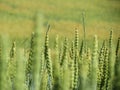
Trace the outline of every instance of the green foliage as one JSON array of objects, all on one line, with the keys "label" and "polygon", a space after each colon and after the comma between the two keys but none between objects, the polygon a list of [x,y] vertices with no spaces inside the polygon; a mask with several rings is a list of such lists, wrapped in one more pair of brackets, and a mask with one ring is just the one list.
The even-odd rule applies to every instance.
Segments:
[{"label": "green foliage", "polygon": [[[9,53],[9,49],[10,47],[8,37],[2,36],[4,35],[1,36],[0,55],[0,90],[115,90],[119,90],[120,85],[119,81],[120,77],[120,66],[119,61],[120,63],[119,44],[119,38],[116,49],[116,55],[115,52],[115,46],[113,45],[113,41],[112,30],[110,34],[109,42],[108,44],[105,40],[99,52],[98,41],[97,36],[95,36],[93,41],[91,40],[93,48],[87,46],[90,45],[87,43],[88,45],[84,44],[84,40],[82,41],[81,46],[80,48],[79,43],[79,34],[77,28],[75,31],[75,36],[72,42],[66,38],[65,39],[61,41],[63,46],[59,46],[59,41],[57,36],[55,42],[56,43],[52,42],[50,43],[54,43],[54,47],[55,48],[51,49],[49,44],[50,42],[48,32],[50,27],[49,25],[45,35],[45,39],[43,38],[43,34],[42,23],[40,22],[42,19],[42,17],[39,13],[36,20],[35,18],[35,26],[34,33],[32,33],[29,50],[27,53],[24,48],[20,46],[18,47],[13,41],[12,47]],[[25,57],[26,53],[29,54],[28,57]],[[70,46],[69,43],[73,43]],[[64,47],[62,48],[59,47]]]},{"label": "green foliage", "polygon": [[24,53],[23,49],[18,49],[17,52],[17,57],[16,55],[17,60],[16,67],[16,73],[14,87],[15,85],[14,89],[17,90],[22,90],[20,89],[24,90],[27,90],[27,85],[25,85],[24,81],[25,83],[25,60]]},{"label": "green foliage", "polygon": [[[9,90],[7,89],[11,90],[11,82],[9,78],[7,80],[7,64],[9,57],[8,59],[9,55],[9,50],[8,52],[9,47],[9,43],[8,36],[4,35],[3,37],[3,34],[0,38],[1,46],[1,51],[0,64],[0,90]],[[7,43],[6,44],[6,42],[7,42]]]},{"label": "green foliage", "polygon": [[115,48],[113,44],[113,31],[110,31],[109,44],[109,55],[108,59],[109,59],[108,63],[110,64],[108,66],[109,70],[108,68],[109,78],[108,82],[109,86],[108,84],[108,90],[112,90],[113,86],[114,73],[114,69],[115,65],[114,67],[115,63]]},{"label": "green foliage", "polygon": [[97,90],[97,79],[98,75],[97,77],[98,69],[98,43],[97,36],[95,36],[94,39],[93,52],[92,56],[91,67],[90,77],[91,81],[90,79],[91,86],[90,90]]},{"label": "green foliage", "polygon": [[118,39],[116,50],[116,56],[115,67],[115,71],[114,84],[114,90],[119,90],[120,88],[120,36]]}]

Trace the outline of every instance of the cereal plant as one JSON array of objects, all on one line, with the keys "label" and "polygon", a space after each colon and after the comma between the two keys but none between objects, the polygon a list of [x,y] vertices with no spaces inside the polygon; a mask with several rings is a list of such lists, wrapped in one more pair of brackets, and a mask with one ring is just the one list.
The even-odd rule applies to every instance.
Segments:
[{"label": "cereal plant", "polygon": [[[21,46],[15,41],[11,44],[9,43],[10,41],[7,35],[1,35],[0,38],[0,90],[120,90],[120,39],[119,37],[117,43],[112,43],[114,42],[113,31],[110,31],[110,36],[108,40],[103,40],[103,45],[102,43],[98,43],[99,41],[99,37],[98,39],[96,34],[91,41],[91,45],[90,47],[86,39],[84,20],[84,16],[83,18],[84,32],[84,36],[83,38],[79,38],[79,30],[75,28],[75,36],[74,36],[72,41],[67,38],[67,36],[63,39],[61,41],[61,45],[58,37],[59,33],[58,34],[54,40],[55,41],[50,41],[50,25],[48,25],[48,30],[43,33],[44,32],[42,26],[43,19],[42,15],[38,13],[36,17],[34,19],[35,26],[30,38],[32,39],[29,42],[28,52],[25,52],[24,53],[25,48]],[[55,48],[51,48],[50,44],[48,43],[53,43]],[[28,54],[28,57],[25,57],[26,53]],[[100,44],[101,48],[98,48]],[[81,43],[79,42],[82,41]]]}]

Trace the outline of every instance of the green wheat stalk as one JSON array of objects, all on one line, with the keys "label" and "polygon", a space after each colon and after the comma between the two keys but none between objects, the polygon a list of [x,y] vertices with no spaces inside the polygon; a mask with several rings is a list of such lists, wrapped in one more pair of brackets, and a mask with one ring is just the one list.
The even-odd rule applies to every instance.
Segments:
[{"label": "green wheat stalk", "polygon": [[108,86],[108,90],[112,90],[113,86],[112,87],[113,83],[114,75],[114,71],[115,57],[115,52],[113,44],[113,31],[110,31],[109,45],[109,58],[108,56],[109,60],[109,67],[108,65],[109,71],[109,77]]},{"label": "green wheat stalk", "polygon": [[115,68],[115,73],[114,84],[114,88],[112,89],[117,90],[119,90],[120,88],[120,37],[119,37],[117,42],[116,51],[116,55]]},{"label": "green wheat stalk", "polygon": [[0,64],[0,90],[11,90],[12,89],[11,86],[12,88],[11,83],[10,79],[7,79],[7,65],[9,58],[9,50],[8,52],[9,47],[9,43],[8,36],[6,35],[3,36],[3,34],[0,38],[1,38],[0,43],[1,41],[1,51]]},{"label": "green wheat stalk", "polygon": [[52,63],[50,54],[49,43],[49,38],[48,33],[50,26],[49,24],[48,26],[48,30],[47,28],[45,39],[44,52],[44,56],[46,64],[47,71],[48,75],[48,86],[49,90],[53,90],[52,89],[53,80],[52,82],[53,79],[53,73],[52,69],[53,71],[52,67]]},{"label": "green wheat stalk", "polygon": [[90,90],[96,90],[97,88],[97,80],[98,66],[98,43],[97,36],[95,34],[94,41],[93,53],[92,57],[91,70],[91,75],[90,80],[91,78],[90,83],[92,85],[88,86],[90,87]]},{"label": "green wheat stalk", "polygon": [[25,85],[25,60],[24,53],[23,49],[18,49],[17,52],[17,57],[16,55],[17,59],[16,67],[17,65],[16,70],[15,83],[15,90],[25,90],[26,86]]}]

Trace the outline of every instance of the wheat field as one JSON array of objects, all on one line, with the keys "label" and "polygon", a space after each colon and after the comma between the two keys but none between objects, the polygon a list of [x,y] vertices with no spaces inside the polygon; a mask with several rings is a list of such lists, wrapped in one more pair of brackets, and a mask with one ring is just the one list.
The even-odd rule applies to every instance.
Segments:
[{"label": "wheat field", "polygon": [[91,1],[87,0],[55,0],[57,1],[49,0],[1,0],[0,3],[0,90],[120,90],[120,25],[120,11],[119,0],[107,0],[101,1],[95,0]]}]

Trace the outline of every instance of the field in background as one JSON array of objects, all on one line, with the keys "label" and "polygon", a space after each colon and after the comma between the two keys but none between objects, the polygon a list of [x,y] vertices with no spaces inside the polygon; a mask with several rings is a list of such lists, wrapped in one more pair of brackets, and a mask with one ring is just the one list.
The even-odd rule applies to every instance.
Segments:
[{"label": "field in background", "polygon": [[52,36],[57,34],[62,37],[66,36],[67,34],[67,37],[71,38],[73,34],[75,28],[77,28],[79,29],[80,37],[84,36],[83,35],[82,22],[81,17],[82,19],[81,14],[84,11],[86,13],[85,18],[87,34],[87,38],[92,38],[96,33],[98,36],[98,38],[103,39],[107,37],[108,37],[109,33],[110,30],[113,29],[115,38],[118,38],[116,37],[120,36],[120,1],[118,0],[91,0],[93,1],[87,0],[41,0],[0,0],[0,33],[8,33],[13,37],[29,37],[34,28],[34,23],[33,16],[34,18],[36,12],[41,12],[44,16],[44,28],[46,31],[48,22],[51,26],[51,31],[48,33],[50,33],[52,38],[54,38]]}]

